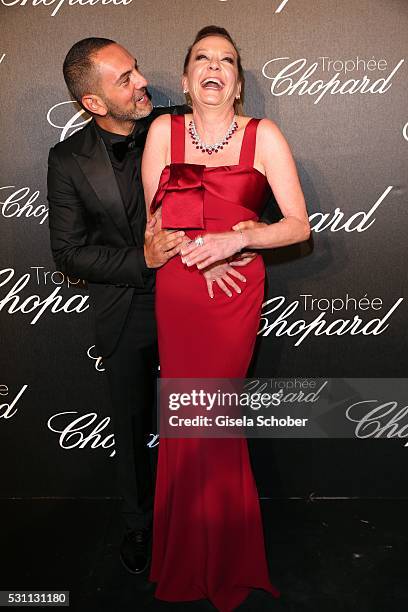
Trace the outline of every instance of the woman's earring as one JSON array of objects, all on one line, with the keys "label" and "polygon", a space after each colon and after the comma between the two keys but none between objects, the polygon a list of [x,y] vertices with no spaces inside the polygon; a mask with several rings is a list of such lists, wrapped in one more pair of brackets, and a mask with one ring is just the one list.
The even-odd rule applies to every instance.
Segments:
[{"label": "woman's earring", "polygon": [[183,91],[184,94],[187,94],[188,92],[187,88],[186,90],[185,88]]}]

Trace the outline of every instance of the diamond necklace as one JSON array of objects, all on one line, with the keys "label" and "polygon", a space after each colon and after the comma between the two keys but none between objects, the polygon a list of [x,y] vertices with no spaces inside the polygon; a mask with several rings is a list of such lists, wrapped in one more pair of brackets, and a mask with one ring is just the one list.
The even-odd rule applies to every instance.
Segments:
[{"label": "diamond necklace", "polygon": [[213,144],[207,144],[202,141],[197,132],[194,120],[189,121],[189,130],[188,130],[192,140],[192,142],[196,149],[200,149],[202,153],[207,153],[210,155],[214,152],[216,153],[224,148],[224,146],[228,145],[231,138],[238,128],[238,125],[235,119],[235,114],[233,119],[225,135],[222,140]]}]

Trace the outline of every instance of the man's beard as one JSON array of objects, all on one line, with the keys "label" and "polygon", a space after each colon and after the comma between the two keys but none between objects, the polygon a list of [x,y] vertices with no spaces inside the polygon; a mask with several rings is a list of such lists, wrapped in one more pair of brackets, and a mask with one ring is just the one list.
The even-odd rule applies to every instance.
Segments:
[{"label": "man's beard", "polygon": [[146,108],[140,109],[136,108],[131,111],[125,111],[115,104],[108,99],[103,99],[108,109],[106,117],[109,117],[118,121],[125,122],[133,122],[140,119],[147,117],[153,111],[153,106],[150,100],[150,96],[147,90],[146,90],[145,94],[149,99],[150,104],[145,107]]}]

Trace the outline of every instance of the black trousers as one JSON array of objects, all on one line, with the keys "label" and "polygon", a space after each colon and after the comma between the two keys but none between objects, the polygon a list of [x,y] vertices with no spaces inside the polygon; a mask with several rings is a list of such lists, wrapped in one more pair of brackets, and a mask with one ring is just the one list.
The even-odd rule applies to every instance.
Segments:
[{"label": "black trousers", "polygon": [[115,441],[117,476],[119,493],[122,497],[122,515],[127,529],[135,529],[151,526],[153,511],[155,472],[157,461],[157,447],[153,448],[147,446],[157,429],[156,420],[156,387],[158,364],[157,336],[154,312],[154,295],[134,295],[127,318],[116,348],[110,356],[103,359],[108,379],[113,412],[113,422]]}]

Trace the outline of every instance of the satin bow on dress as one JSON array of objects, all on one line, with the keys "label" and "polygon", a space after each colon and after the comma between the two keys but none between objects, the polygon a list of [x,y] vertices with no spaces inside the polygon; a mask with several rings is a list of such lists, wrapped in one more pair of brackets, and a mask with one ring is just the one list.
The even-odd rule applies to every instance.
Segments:
[{"label": "satin bow on dress", "polygon": [[151,206],[152,214],[162,205],[162,228],[167,229],[191,228],[204,229],[204,189],[203,185],[204,165],[180,163],[173,163],[164,168],[160,187],[156,194]]}]

